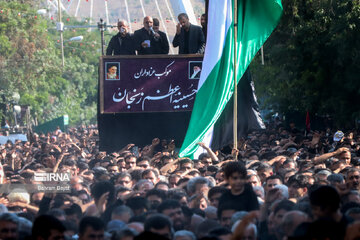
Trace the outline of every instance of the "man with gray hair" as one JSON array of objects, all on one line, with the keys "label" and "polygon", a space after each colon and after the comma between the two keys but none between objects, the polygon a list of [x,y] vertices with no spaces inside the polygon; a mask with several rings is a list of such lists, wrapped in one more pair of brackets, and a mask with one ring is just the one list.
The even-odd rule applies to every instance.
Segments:
[{"label": "man with gray hair", "polygon": [[281,237],[284,237],[288,238],[293,236],[295,230],[300,224],[305,222],[308,221],[308,215],[303,212],[295,210],[293,210],[284,214],[284,215],[281,222],[281,233],[283,236]]},{"label": "man with gray hair", "polygon": [[134,41],[132,35],[130,35],[129,30],[129,25],[126,20],[121,20],[117,23],[117,27],[119,31],[119,33],[112,37],[109,43],[106,51],[106,55],[135,55],[135,48]]},{"label": "man with gray hair", "polygon": [[[256,240],[258,235],[258,231],[257,227],[254,223],[250,223],[245,227],[242,238],[240,239]],[[231,231],[234,233],[241,222],[241,220],[237,220],[233,225]]]},{"label": "man with gray hair", "polygon": [[315,176],[318,180],[323,181],[327,180],[327,179],[332,173],[330,171],[323,169],[325,170],[322,170],[316,173]]},{"label": "man with gray hair", "polygon": [[[135,47],[137,51],[138,55],[143,55],[156,54],[160,53],[155,51],[155,47],[159,41],[160,36],[161,37],[159,33],[155,31],[154,24],[156,21],[150,16],[146,16],[143,20],[143,25],[144,27],[140,29],[135,31],[134,34]],[[163,40],[167,40],[167,38]]]},{"label": "man with gray hair", "polygon": [[287,186],[283,184],[278,184],[280,185],[275,186],[275,189],[279,189],[280,194],[279,198],[280,196],[280,199],[288,199],[289,197],[289,193],[288,188]]},{"label": "man with gray hair", "polygon": [[205,196],[207,196],[209,189],[214,186],[213,185],[207,178],[203,177],[195,177],[191,179],[190,179],[188,183],[187,184],[187,191],[189,196],[192,196],[196,194],[202,194]]},{"label": "man with gray hair", "polygon": [[241,221],[247,214],[248,216],[248,212],[246,211],[238,211],[234,213],[231,218],[231,226],[234,226],[236,222],[240,220]]},{"label": "man with gray hair", "polygon": [[359,190],[360,188],[360,170],[355,168],[352,168],[348,170],[346,174],[346,178],[345,181],[348,187],[349,188],[353,190]]},{"label": "man with gray hair", "polygon": [[3,240],[17,240],[18,238],[18,226],[19,220],[17,216],[13,213],[2,213],[0,216],[0,239]]},{"label": "man with gray hair", "polygon": [[254,223],[250,223],[245,229],[243,239],[255,240],[257,239],[258,231],[256,225]]},{"label": "man with gray hair", "polygon": [[175,233],[173,237],[173,240],[196,240],[196,237],[194,233],[190,231],[185,230],[181,230],[176,232]]},{"label": "man with gray hair", "polygon": [[208,207],[204,209],[205,215],[205,219],[217,220],[217,208],[213,206],[208,206]]},{"label": "man with gray hair", "polygon": [[132,210],[128,207],[124,205],[122,205],[117,207],[112,211],[111,220],[119,220],[125,222],[123,223],[128,223],[130,218],[134,215]]}]

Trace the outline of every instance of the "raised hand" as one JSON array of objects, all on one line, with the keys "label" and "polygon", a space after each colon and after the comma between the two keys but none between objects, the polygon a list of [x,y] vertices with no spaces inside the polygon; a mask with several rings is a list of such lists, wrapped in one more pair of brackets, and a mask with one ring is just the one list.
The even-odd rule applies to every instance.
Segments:
[{"label": "raised hand", "polygon": [[152,140],[152,144],[150,145],[154,146],[158,145],[160,143],[160,139],[159,138],[155,138]]},{"label": "raised hand", "polygon": [[178,36],[181,32],[181,26],[179,22],[176,26],[176,33]]}]

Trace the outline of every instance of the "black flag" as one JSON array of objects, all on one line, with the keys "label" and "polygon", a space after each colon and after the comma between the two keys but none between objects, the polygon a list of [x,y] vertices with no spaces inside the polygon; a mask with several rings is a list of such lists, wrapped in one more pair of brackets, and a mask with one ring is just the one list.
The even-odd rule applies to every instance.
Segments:
[{"label": "black flag", "polygon": [[[248,68],[243,75],[239,82],[237,86],[238,94],[238,123],[238,138],[246,136],[248,132],[254,130],[265,129],[265,126],[260,115],[259,108],[256,97],[255,92],[254,85],[249,68]],[[233,95],[230,100],[227,104],[219,119],[217,121],[214,126],[213,136],[212,137],[211,148],[215,150],[224,148],[223,147],[233,143]]]}]

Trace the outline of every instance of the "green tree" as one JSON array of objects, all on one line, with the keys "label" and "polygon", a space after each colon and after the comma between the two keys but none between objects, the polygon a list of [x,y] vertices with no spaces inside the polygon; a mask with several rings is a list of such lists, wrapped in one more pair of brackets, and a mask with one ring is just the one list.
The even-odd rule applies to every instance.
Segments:
[{"label": "green tree", "polygon": [[[77,31],[64,31],[65,39],[78,35],[83,35],[87,42],[79,43],[65,44],[65,54],[66,66],[62,69],[59,45],[56,41],[60,38],[55,30],[55,22],[37,15],[35,10],[39,8],[39,1],[0,1],[0,7],[2,11],[0,15],[0,83],[1,93],[7,97],[6,101],[9,101],[12,92],[17,92],[21,95],[20,104],[25,105],[30,105],[32,114],[40,123],[68,113],[71,124],[94,122],[96,118],[97,80],[97,69],[100,53],[96,50],[100,48],[99,40],[100,36],[97,30],[89,32],[85,29]],[[77,25],[86,24],[72,20],[69,24]]]},{"label": "green tree", "polygon": [[360,119],[360,107],[357,103],[360,96],[360,83],[358,75],[360,71],[360,0],[350,0],[340,1],[318,0],[283,0],[284,13],[279,25],[264,46],[266,61],[266,66],[260,65],[259,55],[251,67],[255,78],[258,95],[266,107],[285,113],[292,111],[306,112],[308,110],[314,114],[330,114],[339,126],[346,127],[353,125],[355,119]]}]

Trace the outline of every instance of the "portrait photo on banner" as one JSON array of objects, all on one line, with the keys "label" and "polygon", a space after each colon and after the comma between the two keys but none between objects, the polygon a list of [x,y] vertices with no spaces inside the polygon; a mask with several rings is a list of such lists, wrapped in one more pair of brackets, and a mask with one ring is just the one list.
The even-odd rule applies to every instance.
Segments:
[{"label": "portrait photo on banner", "polygon": [[189,75],[189,79],[200,79],[201,69],[202,71],[202,61],[189,61],[189,67],[188,71]]},{"label": "portrait photo on banner", "polygon": [[120,62],[106,62],[105,65],[105,80],[120,80]]}]

